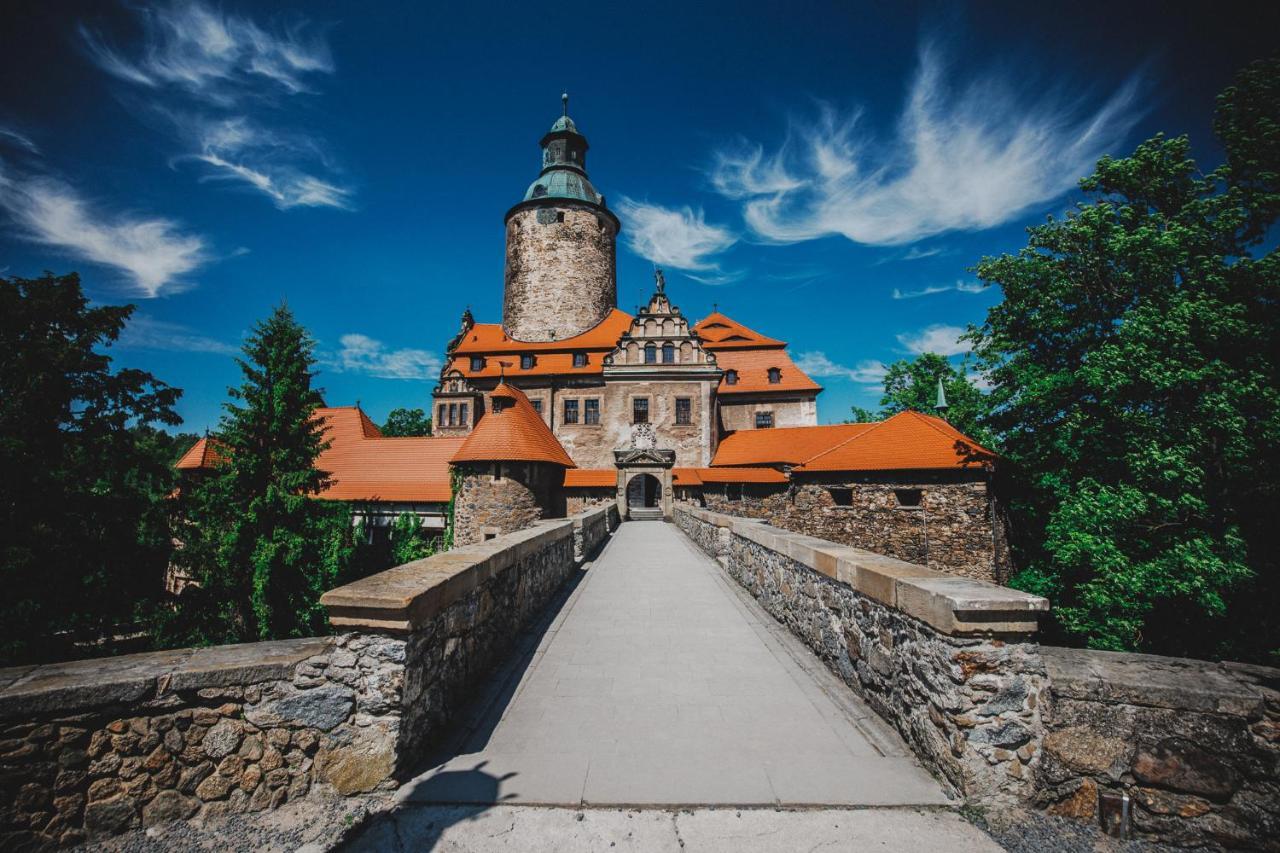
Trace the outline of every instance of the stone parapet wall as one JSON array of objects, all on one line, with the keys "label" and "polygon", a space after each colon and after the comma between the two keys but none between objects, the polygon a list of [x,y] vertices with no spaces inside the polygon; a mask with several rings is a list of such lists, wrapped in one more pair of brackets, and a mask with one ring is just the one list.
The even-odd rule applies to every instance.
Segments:
[{"label": "stone parapet wall", "polygon": [[1122,796],[1129,796],[1132,834],[1182,845],[1220,845],[1230,848],[1280,850],[1280,670],[1264,667],[1077,649],[1045,648],[1043,653],[1051,680],[1051,698],[1039,777],[1038,803],[1057,815],[1096,820],[1100,809],[1118,816],[1123,810]]},{"label": "stone parapet wall", "polygon": [[344,795],[395,787],[471,694],[472,688],[500,661],[579,565],[575,547],[585,556],[596,551],[618,523],[616,508],[606,506],[419,560],[326,593],[332,624],[345,632],[336,636],[172,651],[0,670],[0,849],[67,845],[173,820],[213,818],[232,813],[270,809],[322,787]]},{"label": "stone parapet wall", "polygon": [[1032,794],[1043,728],[1042,709],[1048,685],[1034,638],[1037,614],[1049,608],[1046,600],[991,584],[952,577],[920,566],[744,519],[681,505],[675,509],[676,522],[704,550],[716,556],[728,573],[900,732],[921,760],[965,799],[988,803],[1028,799]]}]

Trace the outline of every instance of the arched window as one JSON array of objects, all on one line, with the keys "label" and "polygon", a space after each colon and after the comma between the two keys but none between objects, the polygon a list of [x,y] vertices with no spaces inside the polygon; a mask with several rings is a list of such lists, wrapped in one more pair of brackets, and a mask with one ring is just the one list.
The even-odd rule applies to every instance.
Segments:
[{"label": "arched window", "polygon": [[736,385],[738,382],[738,374],[736,370],[730,369],[725,372],[724,380],[727,385]]},{"label": "arched window", "polygon": [[772,367],[768,369],[768,380],[769,384],[779,384],[781,380],[781,373],[780,368]]},{"label": "arched window", "polygon": [[662,345],[662,363],[675,363],[675,348],[673,343],[668,342]]},{"label": "arched window", "polygon": [[649,364],[656,363],[657,359],[657,349],[655,344],[650,343],[644,346],[644,363]]}]

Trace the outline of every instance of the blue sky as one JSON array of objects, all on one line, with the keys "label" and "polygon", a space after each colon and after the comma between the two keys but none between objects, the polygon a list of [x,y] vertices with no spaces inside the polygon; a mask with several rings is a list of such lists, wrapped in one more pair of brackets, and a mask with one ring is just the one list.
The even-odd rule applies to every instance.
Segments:
[{"label": "blue sky", "polygon": [[10,7],[0,30],[0,274],[78,271],[95,302],[138,304],[134,323],[114,352],[118,364],[144,368],[186,392],[178,409],[195,432],[215,424],[228,387],[240,379],[232,357],[247,329],[284,299],[317,340],[328,403],[361,404],[379,421],[394,406],[427,406],[443,349],[468,304],[481,322],[501,319],[504,214],[538,173],[538,139],[558,114],[561,90],[571,94],[570,112],[591,142],[590,176],[623,220],[618,265],[620,307],[630,310],[648,295],[655,261],[668,270],[669,291],[688,316],[701,317],[714,307],[790,345],[794,356],[828,388],[819,401],[822,422],[846,419],[850,405],[875,405],[883,365],[926,348],[963,358],[954,336],[1000,298],[966,271],[980,256],[1019,249],[1026,226],[1067,209],[1075,182],[1102,153],[1122,155],[1153,132],[1188,133],[1205,166],[1218,162],[1210,132],[1213,98],[1240,65],[1273,49],[1278,15],[1255,4],[1078,3],[1074,4],[574,4],[570,6],[367,2],[127,4],[106,0]]}]

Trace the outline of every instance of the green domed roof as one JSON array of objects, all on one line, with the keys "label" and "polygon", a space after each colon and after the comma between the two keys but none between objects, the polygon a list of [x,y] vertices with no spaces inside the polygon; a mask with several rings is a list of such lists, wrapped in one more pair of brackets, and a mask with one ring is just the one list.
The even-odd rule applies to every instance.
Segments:
[{"label": "green domed roof", "polygon": [[586,157],[589,146],[587,140],[567,113],[568,95],[562,96],[563,112],[540,142],[543,151],[542,168],[538,178],[529,186],[523,198],[523,202],[562,199],[580,201],[605,208],[605,198],[594,188],[586,173]]},{"label": "green domed roof", "polygon": [[550,129],[549,133],[554,133],[564,131],[575,133],[579,133],[575,123],[570,117],[564,115],[557,119]]},{"label": "green domed roof", "polygon": [[525,201],[544,198],[560,198],[580,200],[599,205],[604,205],[603,196],[598,193],[585,174],[569,169],[552,169],[545,172],[529,187],[524,197]]}]

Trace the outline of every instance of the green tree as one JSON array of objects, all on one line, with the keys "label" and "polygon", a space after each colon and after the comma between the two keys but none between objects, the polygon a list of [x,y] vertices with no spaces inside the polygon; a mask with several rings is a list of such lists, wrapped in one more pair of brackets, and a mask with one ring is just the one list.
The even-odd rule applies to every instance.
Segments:
[{"label": "green tree", "polygon": [[1025,566],[1013,584],[1053,598],[1059,629],[1088,646],[1202,656],[1229,655],[1262,659],[1280,649],[1280,596],[1272,528],[1280,511],[1280,379],[1277,375],[1280,325],[1280,257],[1266,236],[1280,207],[1280,59],[1253,64],[1219,99],[1215,130],[1226,151],[1226,163],[1205,175],[1191,158],[1186,137],[1149,139],[1126,159],[1104,158],[1080,185],[1087,198],[1064,217],[1030,229],[1029,245],[1016,255],[982,259],[976,269],[983,280],[1000,284],[1006,297],[970,335],[981,365],[996,382],[988,424],[1001,436],[1001,449],[1025,474],[1025,491],[1014,504]]},{"label": "green tree", "polygon": [[[882,408],[877,418],[882,419],[907,410],[945,417],[954,427],[985,446],[994,447],[995,438],[982,421],[989,410],[988,398],[970,379],[962,366],[955,366],[945,357],[932,353],[924,353],[911,360],[900,360],[888,366],[883,382],[884,392],[880,402]],[[938,379],[942,380],[948,407],[944,414],[936,410]]]},{"label": "green tree", "polygon": [[410,513],[402,513],[396,520],[391,531],[391,565],[399,565],[430,556],[436,552],[434,541],[425,533],[417,516]]},{"label": "green tree", "polygon": [[226,461],[189,491],[184,499],[185,533],[181,558],[200,582],[200,592],[184,603],[177,630],[197,642],[224,642],[306,635],[324,630],[325,618],[318,597],[336,581],[352,546],[349,506],[314,499],[328,482],[326,473],[316,468],[316,458],[327,446],[322,423],[312,416],[323,399],[313,384],[314,342],[283,305],[249,335],[240,364],[245,378],[240,388],[233,388],[216,436],[226,450]]},{"label": "green tree", "polygon": [[5,592],[0,604],[0,662],[9,663],[85,655],[86,646],[74,647],[70,642],[107,639],[135,615],[135,607],[160,593],[171,549],[165,498],[175,483],[160,433],[149,425],[181,423],[173,408],[181,393],[139,369],[112,369],[112,359],[104,352],[118,337],[133,310],[132,306],[90,307],[76,274],[35,279],[0,278],[0,525],[0,582]]},{"label": "green tree", "polygon": [[390,412],[385,423],[381,428],[383,435],[391,437],[428,436],[432,435],[432,419],[421,409],[396,408]]}]

